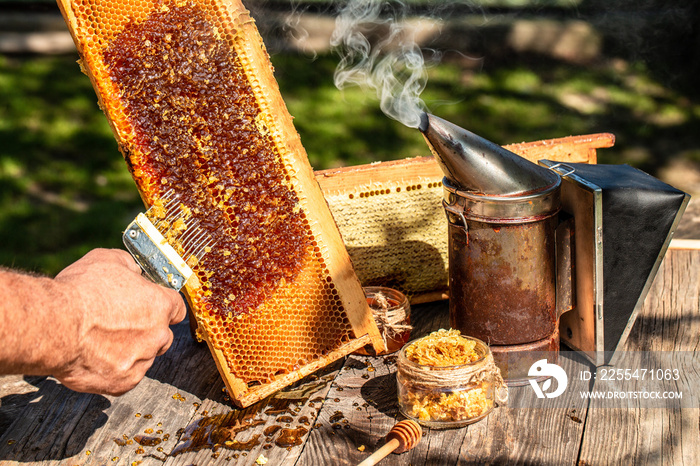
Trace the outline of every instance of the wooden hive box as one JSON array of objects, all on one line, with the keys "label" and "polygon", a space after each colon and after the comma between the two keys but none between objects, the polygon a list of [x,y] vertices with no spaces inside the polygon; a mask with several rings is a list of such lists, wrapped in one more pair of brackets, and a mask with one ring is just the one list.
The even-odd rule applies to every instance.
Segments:
[{"label": "wooden hive box", "polygon": [[[316,172],[316,176],[339,227],[358,276],[364,286],[388,286],[398,289],[411,298],[412,304],[445,299],[448,286],[448,248],[447,223],[442,205],[443,191],[441,180],[444,176],[433,157],[418,157],[408,159],[327,170]],[[568,137],[509,145],[505,147],[533,162],[544,159],[567,163],[597,163],[596,149],[614,145],[614,135],[607,133]]]}]

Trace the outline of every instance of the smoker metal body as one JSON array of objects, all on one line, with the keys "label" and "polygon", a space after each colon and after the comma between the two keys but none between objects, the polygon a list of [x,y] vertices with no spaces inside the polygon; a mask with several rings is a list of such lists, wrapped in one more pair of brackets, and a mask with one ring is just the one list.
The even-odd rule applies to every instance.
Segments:
[{"label": "smoker metal body", "polygon": [[443,206],[447,215],[448,225],[450,320],[451,327],[489,343],[496,361],[511,385],[527,378],[529,354],[542,351],[557,352],[559,348],[558,330],[560,313],[557,301],[557,256],[556,233],[559,222],[561,180],[556,177],[550,186],[519,196],[498,196],[462,191],[451,185],[447,179],[443,180],[444,192]]},{"label": "smoker metal body", "polygon": [[560,181],[541,192],[515,197],[490,196],[459,191],[444,180],[445,197],[443,204],[448,220],[450,318],[452,327],[494,345],[519,345],[547,338],[556,331],[558,318],[556,307],[556,258],[555,235],[560,207]]},{"label": "smoker metal body", "polygon": [[445,175],[443,204],[448,223],[450,319],[452,327],[489,343],[496,361],[509,385],[528,384],[530,364],[544,357],[554,361],[558,357],[560,337],[572,348],[582,352],[596,365],[607,363],[624,342],[689,198],[686,194],[630,166],[574,165],[558,164],[544,160],[538,165],[445,120],[426,113],[419,128]]}]

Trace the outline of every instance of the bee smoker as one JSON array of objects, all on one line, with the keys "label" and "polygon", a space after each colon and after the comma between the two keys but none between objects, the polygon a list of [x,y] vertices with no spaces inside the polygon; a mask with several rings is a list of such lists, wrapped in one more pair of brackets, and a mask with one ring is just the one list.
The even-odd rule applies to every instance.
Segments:
[{"label": "bee smoker", "polygon": [[[527,384],[529,367],[546,352],[552,360],[558,358],[560,343],[560,316],[573,308],[578,315],[568,321],[562,339],[597,363],[603,363],[604,351],[616,349],[626,336],[688,200],[688,195],[628,166],[592,165],[578,168],[546,161],[535,164],[477,135],[434,115],[424,114],[419,128],[445,176],[443,206],[448,220],[449,302],[451,326],[488,343],[505,378],[510,385]],[[622,286],[614,281],[622,274],[619,266],[637,270],[629,283]],[[656,230],[644,247],[635,242],[636,231]],[[657,222],[660,207],[669,212],[662,223],[651,228],[648,224]],[[635,227],[614,220],[624,213],[623,218],[636,218]],[[649,250],[647,254],[639,254],[639,248]],[[603,313],[603,303],[612,311]],[[659,201],[646,205],[651,197]]]}]

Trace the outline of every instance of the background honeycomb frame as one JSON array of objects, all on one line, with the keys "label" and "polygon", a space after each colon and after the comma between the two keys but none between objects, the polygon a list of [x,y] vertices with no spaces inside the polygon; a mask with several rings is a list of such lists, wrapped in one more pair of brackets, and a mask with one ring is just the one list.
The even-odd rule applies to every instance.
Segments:
[{"label": "background honeycomb frame", "polygon": [[[448,246],[447,223],[442,205],[443,193],[442,180],[443,174],[433,157],[416,157],[399,160],[317,171],[316,176],[338,225],[358,276],[364,286],[389,286],[399,290],[409,297],[412,304],[425,303],[448,298]],[[535,163],[539,160],[546,159],[563,163],[583,163],[596,164],[598,148],[613,147],[615,138],[611,133],[599,133],[504,145],[505,148]]]}]

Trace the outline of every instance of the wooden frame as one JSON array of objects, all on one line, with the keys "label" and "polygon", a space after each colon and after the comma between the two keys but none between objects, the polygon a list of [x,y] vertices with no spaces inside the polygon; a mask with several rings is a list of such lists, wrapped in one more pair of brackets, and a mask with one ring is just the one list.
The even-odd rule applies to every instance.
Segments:
[{"label": "wooden frame", "polygon": [[[342,240],[281,95],[265,47],[254,22],[240,0],[175,2],[167,4],[151,0],[58,0],[59,5],[82,59],[82,66],[91,81],[145,204],[149,206],[159,201],[165,178],[155,174],[153,153],[175,158],[180,164],[198,172],[189,184],[180,195],[187,200],[217,198],[217,203],[203,201],[197,210],[210,214],[238,206],[226,204],[218,189],[211,186],[213,179],[234,179],[236,171],[224,167],[235,165],[235,149],[218,150],[207,136],[239,112],[243,116],[237,124],[242,134],[250,134],[276,159],[272,169],[282,172],[278,186],[294,193],[285,196],[267,191],[269,197],[277,196],[271,206],[285,206],[283,199],[294,197],[294,206],[277,214],[280,219],[303,212],[303,222],[299,221],[311,246],[304,249],[295,273],[278,281],[257,307],[233,316],[228,307],[240,290],[201,286],[196,274],[186,284],[186,293],[198,325],[198,335],[206,341],[234,402],[243,408],[368,343],[380,352],[385,346]],[[148,93],[140,91],[152,74],[142,57],[127,61],[138,64],[121,83],[114,75],[105,53],[123,33],[148,22],[150,38],[135,50],[156,53],[170,70],[158,83],[177,83]],[[168,26],[166,16],[176,8],[188,8],[187,16],[196,16],[203,34],[222,51],[218,56],[196,39],[176,44],[200,57],[183,65],[176,60],[185,53],[170,48],[172,33],[161,34]],[[246,96],[253,95],[253,104],[231,99],[223,113],[214,101],[196,100],[210,88],[200,76],[226,69]],[[148,107],[128,101],[128,91],[139,91],[145,99],[164,94],[174,98]],[[312,326],[328,321],[323,345],[306,342],[319,332]],[[183,151],[167,152],[171,132],[187,142]],[[157,124],[138,125],[147,108],[158,108]],[[266,260],[263,252],[245,238],[235,245]],[[165,119],[186,102],[192,109],[175,123]],[[221,308],[210,314],[208,296],[215,292],[221,297]],[[179,86],[200,86],[196,92],[181,92]],[[154,133],[160,125],[171,128],[159,138]],[[195,134],[193,121],[198,127],[207,126],[202,134]],[[220,217],[225,224],[234,223],[225,215]],[[250,375],[249,366],[259,368],[255,375]],[[285,326],[295,331],[274,332]],[[277,328],[265,326],[274,318]],[[304,306],[293,306],[292,302],[304,302]],[[334,317],[321,319],[323,312]],[[286,238],[299,238],[290,233]]]}]

